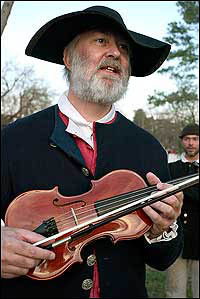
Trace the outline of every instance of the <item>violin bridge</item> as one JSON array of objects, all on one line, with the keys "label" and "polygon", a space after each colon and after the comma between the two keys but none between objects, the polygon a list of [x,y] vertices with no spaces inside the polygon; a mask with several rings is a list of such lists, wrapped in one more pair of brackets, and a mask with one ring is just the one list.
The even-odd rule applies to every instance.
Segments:
[{"label": "violin bridge", "polygon": [[75,224],[78,225],[78,223],[79,225],[78,220],[75,213],[73,208],[71,208],[71,211],[74,218]]}]

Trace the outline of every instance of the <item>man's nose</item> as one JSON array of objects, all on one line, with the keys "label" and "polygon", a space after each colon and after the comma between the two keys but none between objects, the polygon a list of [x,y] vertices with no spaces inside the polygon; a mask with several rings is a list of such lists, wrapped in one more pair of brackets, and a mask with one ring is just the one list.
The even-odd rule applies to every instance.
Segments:
[{"label": "man's nose", "polygon": [[115,43],[111,43],[113,44],[110,44],[108,50],[107,48],[106,57],[112,57],[116,59],[118,59],[120,55],[120,52],[118,47]]},{"label": "man's nose", "polygon": [[193,141],[195,140],[190,139],[189,142],[189,146],[193,146],[195,142]]}]

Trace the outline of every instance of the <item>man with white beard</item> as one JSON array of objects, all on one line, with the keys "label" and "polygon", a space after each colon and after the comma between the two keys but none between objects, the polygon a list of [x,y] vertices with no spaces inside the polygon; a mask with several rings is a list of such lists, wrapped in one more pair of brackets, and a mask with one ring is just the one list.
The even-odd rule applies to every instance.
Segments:
[{"label": "man with white beard", "polygon": [[[64,60],[66,55],[70,55],[71,66],[70,86],[74,93],[82,99],[87,102],[93,102],[101,104],[112,104],[116,102],[123,97],[127,89],[129,79],[131,71],[129,63],[129,69],[124,69],[118,60],[108,56],[104,58],[96,65],[93,71],[92,68],[92,64],[90,61],[90,55],[87,48],[85,55],[78,54],[75,48],[76,43],[80,40],[80,34],[65,48],[64,53]],[[97,29],[87,32],[87,35],[96,36],[99,34]],[[97,75],[99,71],[103,70],[108,71],[101,78]],[[103,32],[102,28],[102,37],[112,36],[110,32]],[[102,49],[105,41],[100,39],[99,43],[102,42]],[[66,66],[66,73],[70,72]],[[128,49],[128,44],[123,45]],[[112,69],[113,68],[118,72],[113,72]],[[106,68],[110,67],[110,70],[106,69]],[[121,74],[116,76],[116,73]],[[120,37],[117,38],[120,40]],[[83,39],[83,33],[82,36]]]},{"label": "man with white beard", "polygon": [[[183,238],[182,229],[177,220],[180,214],[183,198],[182,192],[178,193],[139,209],[139,212],[118,219],[114,218],[109,222],[110,213],[116,213],[116,207],[121,207],[119,195],[134,190],[133,185],[135,180],[150,185],[156,184],[158,190],[166,189],[167,185],[160,182],[169,180],[167,155],[160,143],[150,134],[127,119],[115,109],[114,103],[121,99],[126,92],[130,76],[147,76],[156,71],[166,58],[171,47],[167,44],[127,29],[120,15],[109,7],[95,6],[80,12],[63,15],[52,20],[39,29],[26,48],[27,55],[47,61],[64,65],[67,79],[69,83],[69,90],[60,97],[58,104],[8,125],[2,132],[2,219],[6,225],[2,229],[2,298],[148,298],[145,283],[145,264],[163,271],[174,262],[181,251]],[[15,206],[14,198],[25,192],[33,190],[54,190],[57,185],[59,192],[52,200],[41,195],[29,210],[24,207],[32,203],[32,198],[26,199],[21,208],[24,213],[10,212]],[[111,227],[116,227],[121,222],[131,230],[131,234],[117,236],[109,232],[101,233],[106,223],[110,223]],[[49,215],[50,220],[45,217],[47,210],[45,203],[49,200],[52,211]],[[60,234],[66,229],[73,232],[63,241]],[[54,209],[63,220],[62,229],[54,216]],[[105,203],[110,197],[114,202],[111,210],[107,210]],[[35,221],[35,217],[40,217],[41,225],[27,229]],[[53,247],[42,248],[44,241],[53,242]],[[92,189],[94,193],[91,200],[91,183],[96,186]],[[63,268],[63,263],[69,263],[71,267]],[[91,221],[90,210],[94,215]],[[14,222],[15,216],[20,218]]]}]

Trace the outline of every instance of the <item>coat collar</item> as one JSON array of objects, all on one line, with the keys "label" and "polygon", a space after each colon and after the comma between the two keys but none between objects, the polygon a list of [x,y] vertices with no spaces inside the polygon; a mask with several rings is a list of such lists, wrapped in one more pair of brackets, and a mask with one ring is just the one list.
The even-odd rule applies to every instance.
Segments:
[{"label": "coat collar", "polygon": [[85,166],[85,162],[82,156],[80,151],[75,142],[68,132],[66,132],[66,126],[63,122],[59,116],[58,111],[58,105],[55,105],[55,126],[53,131],[50,137],[52,147],[58,147],[64,151],[68,156],[74,159],[80,164],[84,166]]}]

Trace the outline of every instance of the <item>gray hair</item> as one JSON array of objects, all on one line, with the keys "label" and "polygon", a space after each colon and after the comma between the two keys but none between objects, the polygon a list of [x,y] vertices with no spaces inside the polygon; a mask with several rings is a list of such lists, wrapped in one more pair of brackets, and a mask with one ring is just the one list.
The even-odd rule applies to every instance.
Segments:
[{"label": "gray hair", "polygon": [[[73,55],[75,48],[75,47],[77,43],[80,39],[80,34],[76,36],[75,37],[71,42],[70,40],[69,44],[64,48],[64,52],[66,50],[68,53],[70,61],[72,61]],[[71,73],[69,69],[65,66],[64,67],[63,72],[63,76],[69,83],[70,81],[70,77]]]}]

